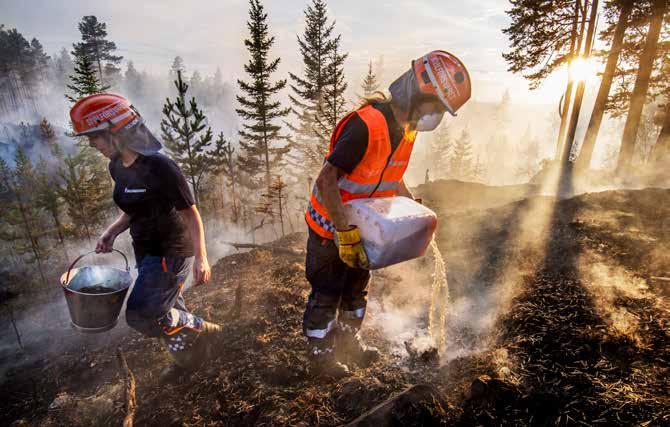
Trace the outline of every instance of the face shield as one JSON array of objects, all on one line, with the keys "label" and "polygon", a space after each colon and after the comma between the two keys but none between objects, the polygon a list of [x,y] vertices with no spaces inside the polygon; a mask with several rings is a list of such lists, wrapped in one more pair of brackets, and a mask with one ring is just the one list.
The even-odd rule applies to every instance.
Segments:
[{"label": "face shield", "polygon": [[135,119],[137,123],[131,122],[125,127],[117,132],[116,134],[122,142],[124,147],[145,156],[149,156],[158,152],[162,149],[162,145],[160,142],[151,132],[145,124],[143,119],[139,116]]},{"label": "face shield", "polygon": [[420,91],[413,68],[410,68],[390,85],[389,90],[392,96],[392,102],[401,110],[407,114],[410,129],[421,132],[431,131],[438,127],[444,115],[445,110],[441,108],[425,112],[423,111],[422,104],[439,102],[438,98],[432,95],[428,95]]}]

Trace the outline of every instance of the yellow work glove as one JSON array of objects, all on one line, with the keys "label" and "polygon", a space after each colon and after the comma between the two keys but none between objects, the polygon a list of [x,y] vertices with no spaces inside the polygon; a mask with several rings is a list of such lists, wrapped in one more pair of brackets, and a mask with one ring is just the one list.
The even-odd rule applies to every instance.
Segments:
[{"label": "yellow work glove", "polygon": [[339,255],[342,261],[350,267],[353,268],[368,268],[369,265],[367,255],[363,246],[358,228],[355,226],[351,226],[348,230],[336,230],[336,242],[339,249]]}]

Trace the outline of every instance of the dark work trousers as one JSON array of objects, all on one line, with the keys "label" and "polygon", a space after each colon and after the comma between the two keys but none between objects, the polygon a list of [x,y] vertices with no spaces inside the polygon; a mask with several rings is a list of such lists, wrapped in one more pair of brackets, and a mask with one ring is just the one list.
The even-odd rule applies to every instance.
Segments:
[{"label": "dark work trousers", "polygon": [[165,338],[170,352],[182,351],[198,334],[203,321],[200,317],[191,314],[186,307],[182,293],[184,284],[192,266],[193,258],[148,256],[144,256],[138,263],[138,275],[131,293],[127,301],[126,320],[129,326],[147,336]]},{"label": "dark work trousers", "polygon": [[338,249],[332,240],[322,238],[309,228],[306,258],[306,277],[311,285],[311,291],[304,314],[303,331],[310,343],[310,352],[317,354],[323,351],[332,351],[334,342],[334,332],[338,329],[355,333],[359,330],[364,317],[367,303],[367,293],[366,289],[371,275],[368,270],[348,267],[340,258]]}]

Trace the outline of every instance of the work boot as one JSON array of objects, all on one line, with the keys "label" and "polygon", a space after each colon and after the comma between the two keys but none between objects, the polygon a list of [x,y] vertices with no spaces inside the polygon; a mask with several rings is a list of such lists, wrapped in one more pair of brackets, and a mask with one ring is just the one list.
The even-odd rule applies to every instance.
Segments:
[{"label": "work boot", "polygon": [[220,325],[211,322],[203,321],[199,332],[192,345],[190,353],[192,353],[190,364],[194,369],[200,366],[206,362],[217,357],[222,344],[221,334],[223,329]]},{"label": "work boot", "polygon": [[336,337],[337,360],[343,361],[350,366],[354,364],[362,368],[366,368],[380,358],[380,353],[376,347],[368,346],[362,342],[356,329],[349,327],[340,327]]},{"label": "work boot", "polygon": [[206,362],[216,357],[221,344],[221,333],[222,329],[220,325],[211,322],[203,321],[198,332],[190,330],[180,331],[173,335],[163,337],[169,352],[176,365],[187,370],[194,370],[200,367]]},{"label": "work boot", "polygon": [[309,367],[309,373],[315,377],[328,378],[336,380],[349,376],[350,374],[348,367],[335,359],[334,347],[321,348],[321,346],[310,343],[310,350],[308,351]]}]

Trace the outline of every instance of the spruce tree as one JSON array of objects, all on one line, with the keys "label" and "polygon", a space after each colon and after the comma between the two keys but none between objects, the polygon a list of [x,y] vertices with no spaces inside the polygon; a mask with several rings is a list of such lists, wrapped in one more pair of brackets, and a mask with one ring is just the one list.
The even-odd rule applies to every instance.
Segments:
[{"label": "spruce tree", "polygon": [[[344,93],[348,86],[345,80],[344,71],[344,62],[348,54],[339,54],[340,36],[334,38],[334,42],[328,57],[329,62],[326,68],[329,77],[327,83],[323,88],[322,95],[319,105],[317,117],[318,128],[317,132],[323,141],[328,141],[333,130],[346,111]],[[324,159],[327,152],[328,144],[321,144],[319,147]]]},{"label": "spruce tree", "polygon": [[70,56],[66,49],[62,48],[59,54],[55,59],[53,67],[53,71],[57,84],[59,88],[65,89],[70,76],[74,70],[74,65]]},{"label": "spruce tree", "polygon": [[64,96],[74,104],[79,99],[92,94],[104,92],[110,87],[101,85],[92,63],[88,56],[83,54],[75,57],[75,64],[74,73],[69,76],[71,83],[67,85],[67,88],[71,90],[72,95],[67,94]]},{"label": "spruce tree", "polygon": [[323,140],[318,133],[317,115],[324,88],[329,82],[328,70],[329,56],[333,48],[334,42],[333,32],[335,23],[328,20],[326,2],[322,0],[312,0],[304,12],[305,18],[305,27],[303,35],[296,37],[303,64],[302,74],[289,73],[291,81],[291,92],[289,96],[292,105],[291,110],[297,120],[296,124],[287,123],[292,133],[290,140],[291,153],[289,162],[294,165],[299,165],[306,170],[308,178],[315,174],[321,166],[325,155],[324,146],[327,151],[328,142]]},{"label": "spruce tree", "polygon": [[186,71],[185,65],[182,57],[180,56],[176,56],[173,60],[169,73],[171,78],[176,79],[179,72],[181,72],[183,76],[184,75]]},{"label": "spruce tree", "polygon": [[363,93],[363,97],[367,97],[371,95],[375,92],[379,90],[379,85],[378,80],[376,75],[373,71],[372,61],[370,61],[368,65],[368,71],[363,80],[362,86]]},{"label": "spruce tree", "polygon": [[468,180],[472,178],[473,169],[472,148],[470,140],[470,135],[466,128],[461,133],[460,137],[455,140],[449,163],[449,170],[452,177],[456,179],[464,180]]},{"label": "spruce tree", "polygon": [[243,67],[251,81],[237,80],[243,95],[238,95],[237,99],[241,107],[235,111],[244,119],[243,129],[239,131],[241,153],[239,157],[239,165],[243,172],[249,176],[248,185],[258,185],[262,182],[266,188],[270,188],[272,173],[281,167],[282,158],[288,150],[285,146],[279,146],[278,142],[286,138],[280,135],[281,126],[274,123],[275,121],[287,116],[291,109],[282,107],[280,101],[275,100],[276,95],[286,86],[286,80],[271,82],[271,75],[276,72],[281,58],[269,59],[270,50],[274,42],[274,36],[270,36],[267,21],[267,14],[259,0],[250,0],[249,19],[247,24],[250,34],[245,43],[250,55],[249,62]]},{"label": "spruce tree", "polygon": [[240,215],[240,204],[238,192],[238,182],[239,178],[236,151],[231,142],[226,140],[222,132],[218,136],[216,143],[216,147],[214,153],[221,161],[217,166],[215,173],[222,175],[225,180],[225,185],[230,191],[231,206],[232,219],[234,223],[238,222]]},{"label": "spruce tree", "polygon": [[84,57],[88,57],[90,62],[96,67],[100,84],[104,85],[110,81],[106,79],[107,75],[103,73],[103,69],[106,65],[108,73],[118,70],[116,67],[124,57],[113,54],[116,50],[116,45],[114,42],[107,40],[106,23],[98,21],[97,16],[84,16],[78,26],[83,41],[74,44],[72,54],[77,58]]},{"label": "spruce tree", "polygon": [[202,191],[202,180],[208,173],[213,171],[222,161],[216,152],[208,152],[213,148],[213,136],[211,128],[207,124],[207,120],[205,114],[199,107],[194,96],[187,100],[187,93],[189,86],[183,80],[181,71],[177,71],[177,78],[174,83],[178,94],[173,102],[167,97],[163,109],[164,117],[161,122],[162,137],[166,148],[171,156],[177,163],[183,171],[192,187],[196,203],[198,205]]},{"label": "spruce tree", "polygon": [[453,140],[448,125],[442,124],[431,136],[431,144],[426,163],[431,171],[434,178],[442,178],[450,175],[449,170],[450,165],[449,162],[453,145]]},{"label": "spruce tree", "polygon": [[262,215],[266,215],[272,218],[274,223],[277,217],[279,218],[282,236],[285,237],[284,217],[286,213],[286,188],[287,186],[280,176],[276,176],[272,182],[266,193],[262,194],[262,201],[256,208],[256,212]]},{"label": "spruce tree", "polygon": [[528,127],[521,139],[520,144],[520,155],[516,170],[516,177],[528,180],[534,176],[538,172],[540,163],[539,152],[539,141],[531,135],[530,127]]}]

